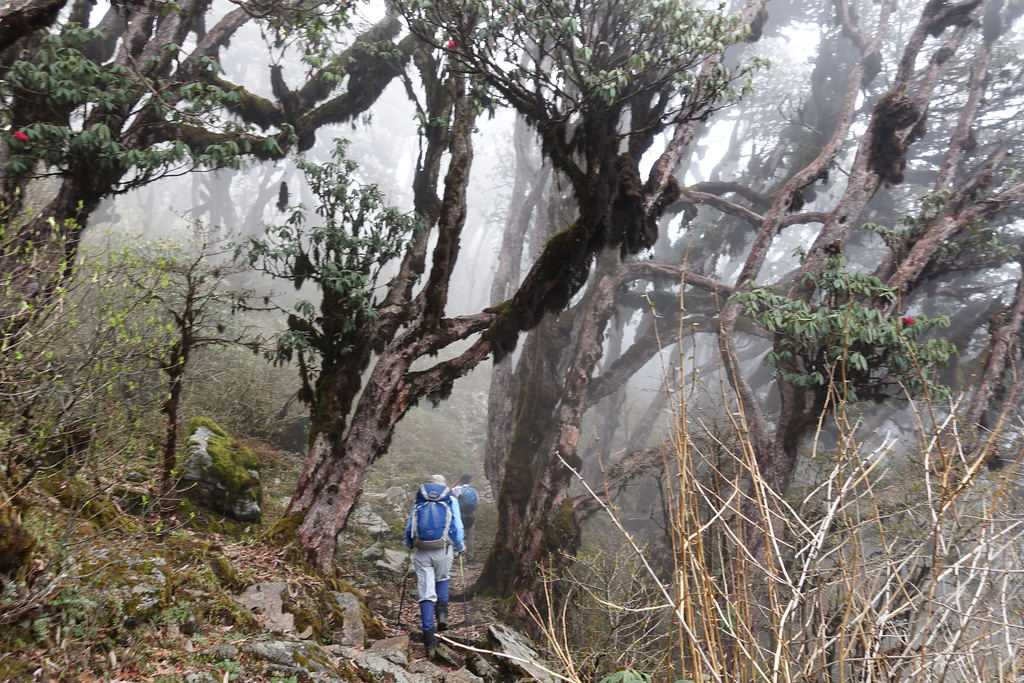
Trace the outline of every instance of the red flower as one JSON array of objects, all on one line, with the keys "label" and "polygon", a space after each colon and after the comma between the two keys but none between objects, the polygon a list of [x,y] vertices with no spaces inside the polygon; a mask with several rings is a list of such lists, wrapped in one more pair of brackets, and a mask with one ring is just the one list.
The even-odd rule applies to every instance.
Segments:
[{"label": "red flower", "polygon": [[450,50],[454,50],[458,48],[459,44],[457,40],[453,39],[449,39],[446,44],[446,49]]},{"label": "red flower", "polygon": [[916,322],[915,318],[911,316],[903,316],[900,320],[904,327],[909,327],[913,326]]},{"label": "red flower", "polygon": [[14,139],[20,142],[25,143],[29,142],[30,138],[24,131],[18,130],[13,135]]}]

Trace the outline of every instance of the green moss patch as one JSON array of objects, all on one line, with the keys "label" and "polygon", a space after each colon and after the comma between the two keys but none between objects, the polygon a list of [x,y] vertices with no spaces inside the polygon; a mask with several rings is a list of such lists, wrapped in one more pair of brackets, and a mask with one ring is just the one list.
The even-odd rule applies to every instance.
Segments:
[{"label": "green moss patch", "polygon": [[52,495],[67,509],[77,511],[88,521],[100,529],[116,529],[130,534],[142,530],[139,522],[120,511],[110,498],[97,492],[84,480],[78,477],[66,478],[61,472],[40,481],[41,488]]},{"label": "green moss patch", "polygon": [[211,459],[211,470],[232,494],[240,494],[261,482],[250,471],[260,471],[260,463],[251,450],[226,433],[224,429],[210,418],[199,416],[192,419],[189,424],[189,434],[194,433],[199,427],[204,427],[212,433],[207,444],[207,451]]},{"label": "green moss patch", "polygon": [[203,507],[220,513],[234,520],[247,523],[258,522],[262,519],[262,486],[260,473],[261,465],[253,451],[228,434],[222,427],[209,418],[197,417],[190,421],[189,453],[182,466],[179,487],[191,500]]}]

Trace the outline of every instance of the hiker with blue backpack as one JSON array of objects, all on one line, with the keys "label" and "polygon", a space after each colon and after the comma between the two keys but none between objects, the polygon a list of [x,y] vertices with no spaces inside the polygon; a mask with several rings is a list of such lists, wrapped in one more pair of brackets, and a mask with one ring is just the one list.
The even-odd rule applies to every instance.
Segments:
[{"label": "hiker with blue backpack", "polygon": [[475,548],[473,529],[475,522],[475,513],[479,503],[479,495],[475,488],[470,484],[472,477],[467,473],[460,476],[459,483],[452,490],[452,494],[458,502],[464,531],[464,541],[465,551],[464,555],[467,561],[472,560]]},{"label": "hiker with blue backpack", "polygon": [[414,550],[413,563],[417,579],[417,588],[423,637],[428,657],[434,657],[436,650],[436,630],[444,631],[448,625],[448,612],[450,573],[455,554],[464,553],[464,534],[459,503],[447,486],[445,478],[441,475],[434,475],[419,488],[405,531],[405,545]]}]

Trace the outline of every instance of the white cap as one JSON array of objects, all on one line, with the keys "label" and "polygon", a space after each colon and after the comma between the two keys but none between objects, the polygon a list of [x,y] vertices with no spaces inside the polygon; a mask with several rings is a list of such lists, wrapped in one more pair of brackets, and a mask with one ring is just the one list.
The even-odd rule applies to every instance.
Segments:
[{"label": "white cap", "polygon": [[435,474],[430,476],[430,480],[431,482],[447,486],[446,479],[443,475],[439,474]]}]

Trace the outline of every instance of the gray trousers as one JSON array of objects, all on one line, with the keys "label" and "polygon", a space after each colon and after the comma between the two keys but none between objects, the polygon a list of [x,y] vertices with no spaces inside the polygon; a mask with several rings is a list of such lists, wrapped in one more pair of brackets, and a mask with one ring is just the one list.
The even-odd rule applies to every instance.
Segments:
[{"label": "gray trousers", "polygon": [[453,562],[453,549],[450,545],[442,549],[416,549],[412,558],[417,580],[418,601],[437,601],[436,588],[436,582],[449,580],[451,567]]}]

